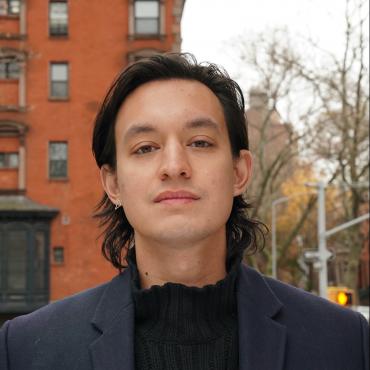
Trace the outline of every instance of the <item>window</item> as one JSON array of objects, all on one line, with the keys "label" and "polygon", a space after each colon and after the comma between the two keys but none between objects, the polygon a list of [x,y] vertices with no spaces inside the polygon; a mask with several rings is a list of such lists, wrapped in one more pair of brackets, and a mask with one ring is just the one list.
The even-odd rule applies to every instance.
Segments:
[{"label": "window", "polygon": [[68,142],[49,142],[49,179],[63,179],[67,178],[67,168],[68,146]]},{"label": "window", "polygon": [[19,159],[18,154],[19,153],[8,153],[0,152],[0,169],[9,168],[18,168]]},{"label": "window", "polygon": [[27,230],[10,230],[7,234],[5,239],[7,247],[7,264],[8,269],[7,284],[10,290],[17,291],[25,291],[27,288],[26,284],[27,282]]},{"label": "window", "polygon": [[147,0],[136,0],[134,4],[135,24],[135,34],[144,34],[146,35],[151,34],[159,34],[159,1]]},{"label": "window", "polygon": [[0,15],[18,15],[20,12],[20,0],[0,0]]},{"label": "window", "polygon": [[51,63],[50,68],[50,98],[64,99],[68,98],[68,78],[69,80],[68,71],[68,63]]},{"label": "window", "polygon": [[5,61],[0,63],[0,79],[18,79],[19,77],[20,71],[20,67],[18,62],[13,60],[7,60]]},{"label": "window", "polygon": [[53,259],[55,264],[59,264],[60,265],[64,263],[64,247],[62,246],[56,246],[54,247],[53,248]]},{"label": "window", "polygon": [[52,36],[68,36],[68,6],[67,2],[62,0],[56,1],[51,0],[49,6],[49,34]]}]

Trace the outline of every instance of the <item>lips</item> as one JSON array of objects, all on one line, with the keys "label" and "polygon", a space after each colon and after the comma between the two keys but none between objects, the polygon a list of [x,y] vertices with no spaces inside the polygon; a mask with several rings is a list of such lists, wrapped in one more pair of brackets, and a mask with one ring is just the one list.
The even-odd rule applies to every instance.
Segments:
[{"label": "lips", "polygon": [[178,191],[166,191],[159,194],[154,200],[154,202],[159,203],[159,202],[172,203],[185,203],[190,202],[196,200],[198,200],[200,197],[190,192],[182,190]]}]

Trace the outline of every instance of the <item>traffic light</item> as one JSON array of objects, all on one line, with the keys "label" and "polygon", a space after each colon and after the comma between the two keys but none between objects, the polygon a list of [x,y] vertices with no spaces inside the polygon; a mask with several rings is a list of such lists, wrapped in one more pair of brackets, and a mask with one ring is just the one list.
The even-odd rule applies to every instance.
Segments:
[{"label": "traffic light", "polygon": [[336,301],[337,299],[337,303],[343,306],[348,306],[352,305],[352,294],[351,292],[339,291],[337,294]]},{"label": "traffic light", "polygon": [[345,306],[352,306],[354,303],[354,291],[355,290],[344,287],[337,287],[333,286],[335,287],[328,287],[328,299],[340,305]]}]

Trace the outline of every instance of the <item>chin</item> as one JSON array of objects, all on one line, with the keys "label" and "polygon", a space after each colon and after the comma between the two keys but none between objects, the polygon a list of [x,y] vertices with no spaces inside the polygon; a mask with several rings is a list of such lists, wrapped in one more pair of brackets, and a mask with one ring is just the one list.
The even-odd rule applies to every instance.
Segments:
[{"label": "chin", "polygon": [[182,245],[184,244],[195,243],[206,238],[215,234],[220,227],[216,227],[212,228],[209,224],[204,227],[199,223],[195,225],[187,225],[181,224],[169,223],[161,229],[157,228],[155,232],[153,232],[153,236],[159,243],[170,244],[176,246],[176,244]]}]

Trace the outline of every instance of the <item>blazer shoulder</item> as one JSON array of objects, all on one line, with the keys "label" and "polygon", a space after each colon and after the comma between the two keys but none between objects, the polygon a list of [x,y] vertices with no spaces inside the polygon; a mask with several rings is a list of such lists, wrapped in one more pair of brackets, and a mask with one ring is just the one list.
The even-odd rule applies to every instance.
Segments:
[{"label": "blazer shoulder", "polygon": [[64,337],[71,333],[80,330],[86,330],[89,325],[90,320],[100,299],[108,284],[106,283],[101,285],[51,303],[29,314],[19,316],[6,323],[1,330],[6,330],[9,345],[14,345],[20,348],[23,346],[28,349],[29,344],[36,342],[39,338],[44,337],[52,333],[64,333]]},{"label": "blazer shoulder", "polygon": [[305,326],[315,328],[320,332],[323,330],[325,325],[330,327],[335,326],[344,328],[346,330],[349,326],[349,332],[353,332],[353,328],[358,327],[358,324],[363,322],[363,316],[349,308],[343,307],[318,296],[275,279],[263,275],[254,269],[244,265],[242,266],[241,275],[243,282],[242,287],[245,292],[249,291],[248,295],[253,296],[252,300],[259,306],[262,311],[269,316],[276,316],[278,320],[296,326]]},{"label": "blazer shoulder", "polygon": [[342,307],[327,300],[295,287],[263,275],[250,267],[242,266],[239,285],[240,312],[252,312],[255,318],[263,318],[263,322],[273,322],[285,331],[288,345],[286,358],[288,362],[286,368],[299,368],[300,361],[305,358],[306,368],[349,369],[369,370],[369,335],[368,324],[362,315],[348,308]]},{"label": "blazer shoulder", "polygon": [[[340,358],[345,361],[351,358],[353,368],[369,370],[369,324],[363,315],[350,309],[331,302],[326,299],[317,296],[313,294],[265,276],[264,279],[272,291],[282,303],[282,308],[276,317],[279,322],[287,326],[291,338],[295,338],[297,343],[299,343],[316,347],[318,351],[323,351],[328,356]],[[347,368],[343,361],[342,368]]]},{"label": "blazer shoulder", "polygon": [[[109,282],[55,302],[41,308],[29,314],[17,317],[10,321],[6,322],[0,332],[0,355],[5,358],[10,369],[52,369],[56,370],[69,369],[83,369],[86,364],[90,363],[89,346],[97,340],[105,329],[109,330],[110,326],[115,324],[114,319],[129,302],[130,295],[128,274],[122,273],[114,278]],[[0,360],[1,369],[7,368]]]},{"label": "blazer shoulder", "polygon": [[[101,334],[90,324],[101,299],[111,282],[109,282],[51,303],[29,314],[23,315],[6,322],[0,330],[0,353],[6,360],[10,369],[43,368],[40,363],[53,363],[55,358],[59,358],[60,368],[70,367],[70,363],[77,361],[82,353],[86,358],[86,345],[96,339]],[[8,369],[0,360],[1,368]]]},{"label": "blazer shoulder", "polygon": [[24,325],[30,325],[34,323],[38,326],[44,323],[54,319],[61,321],[65,318],[81,317],[82,316],[86,318],[90,316],[89,313],[91,313],[96,306],[109,283],[105,283],[100,285],[50,303],[31,313],[17,317],[11,320],[13,326],[21,325],[24,329]]},{"label": "blazer shoulder", "polygon": [[340,305],[306,291],[265,276],[265,280],[272,291],[282,304],[282,309],[278,315],[278,319],[283,323],[292,324],[296,327],[307,327],[312,332],[320,333],[329,332],[336,334],[343,339],[343,333],[346,333],[346,338],[362,338],[365,344],[369,342],[369,324],[363,315],[347,307],[340,306]]},{"label": "blazer shoulder", "polygon": [[358,317],[359,314],[345,307],[343,307],[319,296],[275,279],[265,276],[264,278],[270,288],[286,308],[292,308],[295,310],[299,310],[308,311],[312,314],[332,314],[347,317],[351,317],[353,318]]}]

